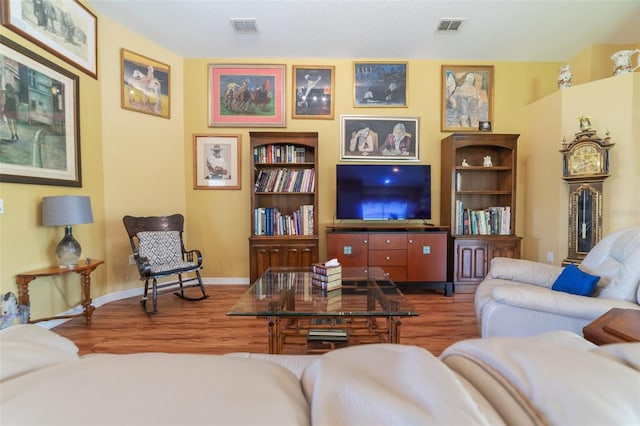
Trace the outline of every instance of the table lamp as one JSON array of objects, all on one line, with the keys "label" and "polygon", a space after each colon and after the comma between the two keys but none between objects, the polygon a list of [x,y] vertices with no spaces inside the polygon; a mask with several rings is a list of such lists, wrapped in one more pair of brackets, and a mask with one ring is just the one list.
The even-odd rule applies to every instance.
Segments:
[{"label": "table lamp", "polygon": [[52,196],[50,197],[44,197],[42,201],[42,218],[44,226],[65,226],[65,236],[56,247],[56,256],[59,266],[71,268],[76,265],[81,254],[81,245],[73,238],[71,225],[89,223],[93,223],[92,211],[89,196]]}]

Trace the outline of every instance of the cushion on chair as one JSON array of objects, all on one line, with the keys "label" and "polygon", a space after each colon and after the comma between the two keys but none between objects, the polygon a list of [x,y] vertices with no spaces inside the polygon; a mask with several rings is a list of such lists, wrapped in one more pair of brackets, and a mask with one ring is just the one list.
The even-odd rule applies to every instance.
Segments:
[{"label": "cushion on chair", "polygon": [[148,258],[149,262],[152,266],[183,261],[180,235],[178,231],[145,231],[137,233],[139,241],[139,251],[140,255]]},{"label": "cushion on chair", "polygon": [[585,296],[591,296],[594,292],[599,279],[599,276],[592,275],[580,270],[576,265],[568,264],[552,285],[552,290],[565,292],[567,293]]}]

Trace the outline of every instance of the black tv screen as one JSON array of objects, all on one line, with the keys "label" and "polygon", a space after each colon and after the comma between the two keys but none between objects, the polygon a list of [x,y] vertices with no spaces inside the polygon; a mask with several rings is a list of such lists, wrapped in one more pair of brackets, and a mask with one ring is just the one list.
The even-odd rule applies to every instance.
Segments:
[{"label": "black tv screen", "polygon": [[405,220],[418,219],[425,220],[431,218],[431,177],[429,165],[357,165],[337,164],[336,169],[336,219],[378,220]]}]

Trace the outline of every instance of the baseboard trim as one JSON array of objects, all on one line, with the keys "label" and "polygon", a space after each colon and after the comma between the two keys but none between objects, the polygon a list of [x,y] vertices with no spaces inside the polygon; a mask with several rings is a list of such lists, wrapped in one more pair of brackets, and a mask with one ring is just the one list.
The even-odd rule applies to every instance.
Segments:
[{"label": "baseboard trim", "polygon": [[[111,302],[137,296],[141,296],[143,293],[143,287],[138,287],[140,288],[129,289],[107,294],[96,298],[92,300],[92,305],[97,308]],[[204,285],[249,285],[249,278],[209,278],[203,277],[203,281]],[[38,322],[37,325],[47,329],[51,329],[68,321],[72,318],[63,318],[59,319]],[[82,313],[82,306],[79,305],[71,309],[56,315],[73,315]]]}]

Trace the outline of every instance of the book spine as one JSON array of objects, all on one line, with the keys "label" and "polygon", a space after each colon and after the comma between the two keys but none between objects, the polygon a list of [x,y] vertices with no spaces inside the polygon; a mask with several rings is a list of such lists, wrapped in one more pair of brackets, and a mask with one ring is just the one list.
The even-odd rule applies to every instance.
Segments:
[{"label": "book spine", "polygon": [[323,275],[327,276],[336,275],[341,273],[341,266],[337,266],[327,267],[322,264],[313,264],[312,266],[312,270],[314,273]]}]

